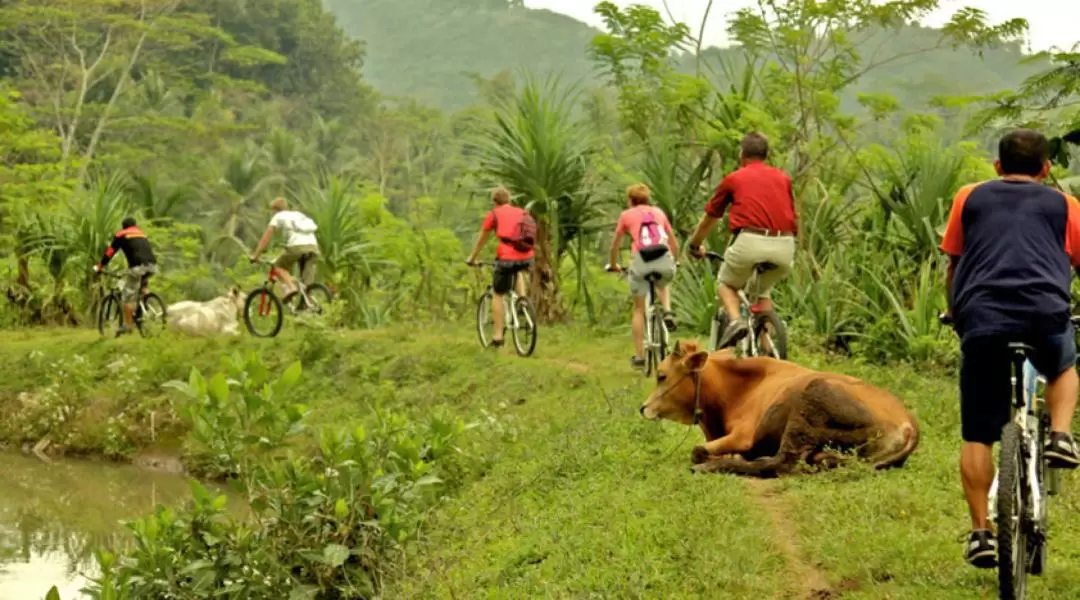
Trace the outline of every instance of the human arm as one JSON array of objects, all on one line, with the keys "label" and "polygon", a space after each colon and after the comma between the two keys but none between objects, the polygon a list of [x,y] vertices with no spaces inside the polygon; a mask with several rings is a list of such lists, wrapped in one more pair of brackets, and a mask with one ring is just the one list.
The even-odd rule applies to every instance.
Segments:
[{"label": "human arm", "polygon": [[964,241],[964,235],[962,221],[962,215],[965,202],[974,186],[967,186],[958,191],[953,200],[943,237],[939,248],[949,256],[949,261],[946,273],[946,290],[947,306],[946,313],[950,318],[954,315],[952,303],[953,297],[952,291],[956,268],[963,251]]},{"label": "human arm", "polygon": [[732,203],[734,190],[731,175],[727,175],[717,187],[713,195],[707,203],[704,209],[704,214],[697,225],[687,245],[692,256],[699,258],[705,256],[701,246],[710,231],[723,216],[727,208]]},{"label": "human arm", "polygon": [[117,234],[112,242],[105,252],[98,264],[95,267],[95,271],[101,272],[109,263],[116,253],[122,250],[124,238],[121,234]]},{"label": "human arm", "polygon": [[609,253],[608,267],[612,270],[619,271],[619,253],[624,235],[629,231],[626,211],[620,215],[617,222],[615,231],[613,235]]},{"label": "human arm", "polygon": [[486,243],[495,227],[495,218],[493,212],[489,212],[482,225],[481,230],[473,249],[469,257],[466,262],[470,265],[474,265],[476,261],[480,251]]},{"label": "human arm", "polygon": [[254,253],[250,257],[252,262],[256,261],[269,244],[276,230],[272,222],[266,229],[259,241]]},{"label": "human arm", "polygon": [[679,254],[679,245],[670,222],[666,215],[664,216],[663,225],[668,238],[669,249],[673,256],[677,261]]}]

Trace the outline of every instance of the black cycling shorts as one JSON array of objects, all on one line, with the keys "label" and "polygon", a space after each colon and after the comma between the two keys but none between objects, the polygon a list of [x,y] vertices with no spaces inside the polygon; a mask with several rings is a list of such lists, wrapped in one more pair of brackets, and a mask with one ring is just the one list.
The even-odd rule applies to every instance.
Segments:
[{"label": "black cycling shorts", "polygon": [[1074,329],[1070,322],[1065,332],[1052,335],[1009,336],[997,335],[973,337],[962,341],[960,371],[961,431],[964,441],[992,445],[1000,440],[1002,429],[1009,421],[1013,387],[1010,380],[1012,372],[1012,352],[1008,347],[1009,342],[1023,342],[1034,349],[1029,358],[1034,368],[1050,382],[1076,365],[1076,345]]},{"label": "black cycling shorts", "polygon": [[492,285],[494,293],[498,295],[505,295],[513,288],[517,274],[530,268],[533,262],[532,258],[521,261],[509,261],[497,260],[493,272],[493,278]]}]

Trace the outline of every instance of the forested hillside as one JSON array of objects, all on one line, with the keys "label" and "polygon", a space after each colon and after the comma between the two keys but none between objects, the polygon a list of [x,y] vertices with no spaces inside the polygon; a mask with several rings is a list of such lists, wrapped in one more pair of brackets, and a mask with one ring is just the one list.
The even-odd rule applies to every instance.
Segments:
[{"label": "forested hillside", "polygon": [[[567,16],[544,10],[531,9],[509,0],[325,0],[345,31],[366,43],[365,76],[378,89],[387,94],[413,97],[427,104],[453,110],[473,102],[477,96],[470,72],[489,78],[503,70],[559,71],[568,79],[597,84],[596,70],[586,54],[589,42],[599,31]],[[933,51],[923,50],[940,43],[940,32],[910,26],[899,31],[890,30],[865,39],[858,49],[868,63],[894,57],[886,68],[869,74],[858,82],[846,100],[854,101],[854,92],[869,91],[893,94],[907,107],[921,110],[932,96],[980,94],[1010,88],[1035,71],[1037,66],[1018,64],[1024,57],[1018,43],[984,51],[980,58],[970,47],[952,48],[945,45]],[[735,57],[737,52],[712,50],[710,59]],[[693,56],[686,56],[681,65],[686,72],[694,69]]]}]

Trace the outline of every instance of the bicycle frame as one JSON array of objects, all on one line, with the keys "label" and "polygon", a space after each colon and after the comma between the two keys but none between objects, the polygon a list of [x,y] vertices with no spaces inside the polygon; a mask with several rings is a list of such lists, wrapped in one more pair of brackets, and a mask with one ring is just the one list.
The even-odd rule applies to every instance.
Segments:
[{"label": "bicycle frame", "polygon": [[[265,260],[260,260],[259,262],[269,266],[269,271],[263,287],[272,293],[276,293],[274,290],[274,284],[280,282],[280,277],[277,272],[278,268],[275,266],[273,261]],[[307,286],[304,282],[302,276],[294,279],[298,293],[301,297],[305,306],[310,307],[311,303],[310,298],[307,294]],[[265,295],[260,298],[259,307],[259,314],[264,315],[267,308]],[[303,270],[303,265],[301,265],[301,275]]]},{"label": "bicycle frame", "polygon": [[[758,336],[750,317],[759,314],[758,304],[750,301],[751,294],[747,291],[752,289],[752,296],[757,299],[759,291],[759,282],[760,272],[755,268],[744,286],[737,291],[740,307],[741,316],[747,321],[749,328],[747,335],[738,344],[744,356],[757,354],[758,342]],[[720,341],[719,321],[714,315],[711,325],[708,352],[715,352]],[[722,263],[723,256],[714,252],[709,252],[705,255]],[[718,315],[726,309],[718,297],[716,313]]]}]

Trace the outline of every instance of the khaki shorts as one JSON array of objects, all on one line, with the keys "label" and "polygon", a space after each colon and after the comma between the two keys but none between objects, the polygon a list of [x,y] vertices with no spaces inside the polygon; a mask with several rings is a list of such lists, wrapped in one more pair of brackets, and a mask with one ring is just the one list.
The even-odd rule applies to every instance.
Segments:
[{"label": "khaki shorts", "polygon": [[[717,281],[737,290],[743,288],[753,273],[757,264],[767,262],[775,264],[777,268],[761,273],[758,277],[758,298],[769,298],[773,287],[790,273],[793,264],[796,242],[793,236],[780,237],[744,232],[737,235],[735,242],[728,247],[724,255],[724,259],[718,275]],[[757,298],[749,298],[753,303]]]},{"label": "khaki shorts", "polygon": [[[291,272],[293,266],[298,262],[302,262],[301,269],[301,278],[305,285],[310,284],[314,278],[316,265],[319,254],[318,247],[313,245],[287,247],[284,251],[275,261],[274,266],[283,270]],[[300,261],[306,255],[310,255],[306,260]]]},{"label": "khaki shorts", "polygon": [[654,273],[660,276],[659,280],[654,282],[654,286],[658,288],[666,286],[673,278],[676,270],[674,256],[668,251],[661,256],[651,261],[645,262],[638,252],[632,256],[628,272],[628,278],[631,295],[637,297],[644,297],[648,295],[649,283],[644,277]]},{"label": "khaki shorts", "polygon": [[125,304],[134,304],[138,302],[141,297],[141,291],[147,284],[150,277],[157,272],[157,268],[155,264],[145,264],[129,269],[126,275],[122,292],[122,299]]}]

